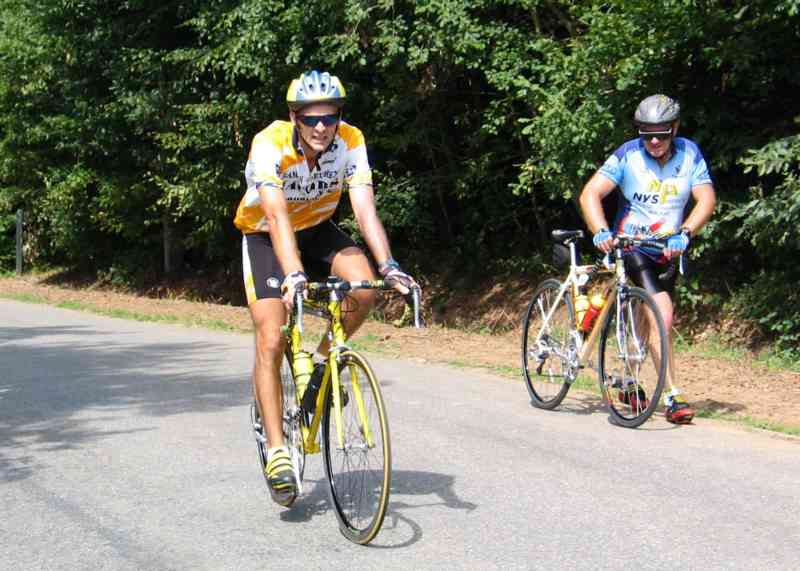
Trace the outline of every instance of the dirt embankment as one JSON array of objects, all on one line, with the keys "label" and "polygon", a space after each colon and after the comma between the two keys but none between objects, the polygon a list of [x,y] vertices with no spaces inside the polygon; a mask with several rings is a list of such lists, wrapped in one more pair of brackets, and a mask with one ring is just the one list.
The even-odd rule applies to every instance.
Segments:
[{"label": "dirt embankment", "polygon": [[[367,348],[389,355],[399,355],[431,361],[474,365],[509,371],[519,367],[519,331],[517,326],[531,290],[523,284],[515,287],[494,288],[475,295],[447,299],[428,290],[428,328],[418,331],[377,321],[368,321],[358,335]],[[679,384],[691,402],[702,412],[745,416],[775,425],[800,429],[800,373],[772,370],[748,355],[739,359],[706,357],[691,349],[677,355]],[[250,319],[246,308],[181,299],[173,290],[171,299],[148,297],[93,287],[67,287],[63,285],[51,285],[40,277],[31,276],[23,278],[9,277],[0,279],[0,296],[41,301],[53,304],[69,304],[104,313],[141,316],[192,323],[222,325],[243,331],[250,330]],[[384,307],[385,317],[396,317],[397,307]],[[520,399],[528,399],[527,394],[520,379]],[[468,325],[472,331],[451,327]]]}]

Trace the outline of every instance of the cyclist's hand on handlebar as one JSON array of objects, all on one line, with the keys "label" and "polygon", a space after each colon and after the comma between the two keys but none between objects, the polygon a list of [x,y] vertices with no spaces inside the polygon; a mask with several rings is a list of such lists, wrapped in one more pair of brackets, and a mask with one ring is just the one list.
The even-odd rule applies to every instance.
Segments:
[{"label": "cyclist's hand on handlebar", "polygon": [[412,288],[419,288],[419,286],[413,278],[402,270],[396,261],[391,260],[380,267],[380,272],[385,283],[393,288],[404,296],[409,294]]},{"label": "cyclist's hand on handlebar", "polygon": [[295,293],[301,291],[305,294],[305,289],[308,282],[308,276],[302,271],[295,271],[286,276],[281,287],[282,300],[288,311],[290,311],[294,305]]},{"label": "cyclist's hand on handlebar", "polygon": [[665,249],[663,251],[665,257],[669,259],[670,258],[681,255],[688,247],[690,242],[690,237],[688,232],[682,231],[682,232],[675,234],[668,239]]},{"label": "cyclist's hand on handlebar", "polygon": [[613,247],[613,235],[608,228],[603,228],[593,235],[593,243],[595,247],[604,253],[610,253]]}]

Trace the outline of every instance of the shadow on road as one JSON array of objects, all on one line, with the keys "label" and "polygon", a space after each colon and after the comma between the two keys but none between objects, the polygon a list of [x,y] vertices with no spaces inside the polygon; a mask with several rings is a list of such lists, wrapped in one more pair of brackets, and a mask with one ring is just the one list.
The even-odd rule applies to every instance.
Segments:
[{"label": "shadow on road", "polygon": [[[574,390],[567,397],[555,410],[542,412],[556,412],[580,415],[588,415],[607,412],[605,404],[600,396],[596,394]],[[531,406],[535,408],[533,404]]]},{"label": "shadow on road", "polygon": [[[400,470],[392,472],[392,481],[389,505],[381,531],[370,547],[389,549],[406,547],[419,541],[423,535],[423,529],[407,514],[415,509],[443,506],[450,509],[474,511],[478,504],[461,500],[453,490],[454,476],[429,472]],[[325,478],[311,480],[304,480],[304,493],[290,509],[281,512],[279,517],[283,522],[298,523],[307,522],[318,516],[330,517],[331,525],[338,525],[330,504],[328,484]],[[407,539],[398,539],[398,534],[403,535],[403,527],[409,528]],[[408,496],[413,496],[407,501],[403,498]]]},{"label": "shadow on road", "polygon": [[155,328],[153,341],[142,343],[142,330],[102,331],[87,325],[54,325],[41,327],[23,327],[7,326],[0,330],[0,482],[28,478],[37,468],[30,451],[45,451],[80,447],[91,441],[123,433],[130,433],[147,429],[119,430],[118,411],[136,409],[138,415],[164,416],[190,412],[212,411],[240,405],[251,397],[246,373],[232,374],[219,357],[220,347],[211,342],[174,342],[157,338],[159,332]]},{"label": "shadow on road", "polygon": [[[606,405],[598,395],[586,392],[572,391],[569,395],[556,409],[548,411],[542,410],[538,411],[544,414],[559,414],[557,413],[580,415],[605,414],[607,417],[607,422],[612,425],[617,426],[608,410]],[[657,431],[674,430],[680,427],[676,425],[657,423],[653,423],[653,418],[658,418],[664,416],[656,411],[653,417],[636,429],[642,431]],[[535,405],[531,404],[532,408],[536,409]]]},{"label": "shadow on road", "polygon": [[[419,541],[423,535],[423,530],[409,514],[418,509],[442,506],[448,509],[470,511],[477,509],[477,504],[463,500],[456,495],[453,489],[455,477],[451,475],[420,471],[393,471],[390,501],[382,532],[370,545],[377,548],[392,549],[406,547]],[[409,530],[409,537],[401,541],[397,536],[405,525]],[[388,535],[383,532],[394,529],[394,534]],[[408,496],[412,497],[406,502],[403,498]]]}]

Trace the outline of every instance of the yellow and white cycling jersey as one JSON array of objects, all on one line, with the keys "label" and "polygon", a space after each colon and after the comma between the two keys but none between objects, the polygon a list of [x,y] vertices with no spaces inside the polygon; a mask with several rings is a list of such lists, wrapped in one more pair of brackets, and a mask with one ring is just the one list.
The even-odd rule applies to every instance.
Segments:
[{"label": "yellow and white cycling jersey", "polygon": [[247,189],[238,207],[234,223],[243,233],[266,232],[270,229],[261,206],[259,188],[265,188],[283,193],[287,201],[290,221],[295,231],[314,226],[330,218],[336,210],[345,182],[348,186],[373,184],[363,134],[359,129],[342,121],[329,148],[319,155],[316,168],[310,172],[291,123],[287,121],[275,121],[254,137],[245,171]]}]

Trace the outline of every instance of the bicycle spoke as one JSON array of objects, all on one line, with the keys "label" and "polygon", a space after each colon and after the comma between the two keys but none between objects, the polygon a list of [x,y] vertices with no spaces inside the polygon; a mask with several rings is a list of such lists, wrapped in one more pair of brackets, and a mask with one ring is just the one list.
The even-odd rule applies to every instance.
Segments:
[{"label": "bicycle spoke", "polygon": [[570,295],[558,296],[560,284],[557,280],[547,280],[538,287],[530,304],[523,323],[522,352],[522,364],[523,374],[533,404],[539,408],[552,409],[559,405],[569,389],[569,384],[577,373],[577,352],[574,336],[574,313]]},{"label": "bicycle spoke", "polygon": [[377,533],[382,523],[388,503],[391,455],[389,444],[388,425],[379,386],[371,370],[363,359],[353,352],[348,352],[342,358],[339,372],[342,390],[350,395],[347,405],[341,408],[342,444],[337,437],[337,413],[329,407],[333,398],[329,391],[323,427],[326,472],[330,483],[331,498],[343,534],[352,541],[359,543],[368,543]]},{"label": "bicycle spoke", "polygon": [[665,379],[665,364],[660,357],[666,351],[666,334],[656,306],[649,294],[638,288],[628,288],[625,294],[619,296],[615,303],[614,311],[610,312],[602,333],[600,343],[600,369],[601,387],[607,398],[612,417],[620,425],[633,428],[640,425],[650,417],[658,404]]}]

